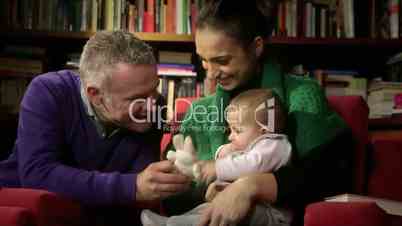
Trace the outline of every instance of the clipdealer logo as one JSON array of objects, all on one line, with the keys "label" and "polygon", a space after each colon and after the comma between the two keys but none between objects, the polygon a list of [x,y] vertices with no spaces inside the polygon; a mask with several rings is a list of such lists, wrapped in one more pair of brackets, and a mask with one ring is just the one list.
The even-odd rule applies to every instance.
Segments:
[{"label": "clipdealer logo", "polygon": [[[242,106],[234,106],[230,105],[225,107],[222,99],[217,105],[204,106],[206,105],[192,105],[192,102],[184,98],[176,100],[176,107],[179,106],[183,108],[191,108],[190,110],[191,114],[186,116],[175,114],[174,110],[165,105],[160,104],[155,98],[140,98],[131,102],[129,106],[129,116],[132,121],[136,123],[155,123],[158,129],[169,129],[164,127],[167,123],[172,121],[181,124],[188,120],[192,120],[203,127],[194,129],[211,130],[226,130],[227,115],[231,112],[238,112],[236,122],[240,123],[242,119],[240,116],[242,111],[245,110]],[[165,116],[170,114],[170,118]],[[224,125],[222,129],[221,126],[216,125]]]}]

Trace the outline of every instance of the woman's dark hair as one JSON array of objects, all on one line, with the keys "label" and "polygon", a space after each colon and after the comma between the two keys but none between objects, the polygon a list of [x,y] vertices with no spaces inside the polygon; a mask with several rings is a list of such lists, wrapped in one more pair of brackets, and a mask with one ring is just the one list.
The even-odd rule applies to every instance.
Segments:
[{"label": "woman's dark hair", "polygon": [[265,38],[270,36],[276,20],[278,0],[253,0],[249,1],[241,0],[207,0],[205,3],[198,16],[196,25],[197,29],[202,29],[206,27],[211,27],[221,31],[239,41],[244,46],[246,46],[253,41],[255,37],[260,36]]}]

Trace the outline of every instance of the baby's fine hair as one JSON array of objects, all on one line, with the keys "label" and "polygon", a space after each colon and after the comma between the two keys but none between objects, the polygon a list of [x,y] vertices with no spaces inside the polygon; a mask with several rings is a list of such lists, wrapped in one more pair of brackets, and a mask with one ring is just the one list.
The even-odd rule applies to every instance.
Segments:
[{"label": "baby's fine hair", "polygon": [[[269,107],[264,105],[267,101],[273,98],[275,103],[273,107],[274,113],[274,118],[272,122],[274,122],[275,127],[274,131],[268,131],[270,132],[279,133],[283,133],[285,127],[285,123],[286,113],[283,108],[281,102],[277,96],[272,90],[268,89],[252,89],[241,93],[231,100],[228,110],[229,112],[233,110],[240,112],[239,116],[243,123],[254,123],[257,125],[265,125],[267,126],[271,119],[268,118]],[[261,105],[266,107],[261,108]]]}]

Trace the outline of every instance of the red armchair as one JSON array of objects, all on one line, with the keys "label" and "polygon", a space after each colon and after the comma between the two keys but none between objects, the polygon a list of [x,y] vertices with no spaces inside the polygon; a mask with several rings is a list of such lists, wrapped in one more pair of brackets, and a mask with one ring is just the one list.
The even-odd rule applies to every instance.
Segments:
[{"label": "red armchair", "polygon": [[0,225],[15,226],[60,226],[67,225],[72,226],[77,225],[81,225],[81,209],[79,204],[71,201],[53,193],[41,190],[17,188],[0,188]]},{"label": "red armchair", "polygon": [[[400,179],[402,174],[400,163],[402,156],[402,141],[377,141],[373,144],[374,150],[372,159],[377,160],[372,170],[368,172],[366,167],[368,138],[368,109],[366,103],[359,97],[329,97],[329,103],[345,120],[351,127],[358,140],[356,151],[356,175],[355,192],[374,196],[402,201],[402,183]],[[52,193],[40,190],[0,188],[0,225],[46,225],[76,225],[82,223],[82,211],[78,204]],[[373,203],[339,203],[319,202],[308,205],[306,209],[304,222],[304,226],[329,226],[333,225],[340,226],[402,225],[402,217],[391,216],[387,214]],[[177,103],[176,114],[180,119],[193,99],[187,99]],[[160,144],[163,151],[171,139],[171,134],[166,134]],[[382,186],[389,183],[393,183],[388,186]],[[390,179],[387,175],[392,175]]]},{"label": "red armchair", "polygon": [[[372,153],[368,152],[368,111],[366,103],[359,97],[330,97],[329,102],[330,106],[341,115],[352,129],[354,134],[358,141],[355,153],[355,193],[374,197],[391,199],[398,201],[402,201],[402,167],[399,162],[402,158],[402,141],[396,141],[390,140],[384,141],[378,140],[371,144]],[[374,203],[361,203],[357,202],[347,203],[319,202],[308,205],[305,212],[304,221],[304,226],[316,226],[320,225],[331,226],[361,226],[402,225],[402,217],[392,215],[388,215]]]},{"label": "red armchair", "polygon": [[[375,140],[372,144],[372,152],[370,156],[370,166],[366,173],[367,178],[364,194],[372,197],[389,199],[402,202],[402,166],[400,162],[402,158],[402,141],[396,140]],[[374,203],[340,203],[320,202],[311,204],[307,207],[305,217],[304,226],[311,226],[325,225],[329,226],[334,225],[341,226],[345,225],[352,226],[377,226],[381,225],[394,226],[398,226],[402,225],[402,217],[395,215],[388,215]]]}]

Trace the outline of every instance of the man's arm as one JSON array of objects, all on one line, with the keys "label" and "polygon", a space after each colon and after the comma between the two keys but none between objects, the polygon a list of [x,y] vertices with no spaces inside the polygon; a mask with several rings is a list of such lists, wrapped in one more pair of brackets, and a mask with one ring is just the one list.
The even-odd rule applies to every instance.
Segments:
[{"label": "man's arm", "polygon": [[[21,182],[24,187],[38,188],[55,192],[88,204],[113,204],[130,203],[136,200],[137,192],[137,184],[141,189],[141,193],[155,187],[159,184],[169,183],[171,178],[163,181],[146,179],[144,183],[138,183],[139,179],[139,175],[135,173],[129,173],[125,174],[117,172],[109,172],[105,173],[75,168],[62,163],[60,157],[62,147],[66,145],[64,138],[63,109],[63,91],[48,87],[55,86],[55,84],[48,83],[39,78],[33,80],[25,95],[21,106],[19,127],[17,144],[18,148],[19,172]],[[155,174],[158,174],[162,167],[154,166],[146,169],[142,175],[149,175],[145,177],[141,176],[140,178],[156,178]],[[163,192],[155,192],[154,196],[161,197]],[[180,178],[172,178],[179,184],[180,184]]]},{"label": "man's arm", "polygon": [[21,182],[24,187],[39,188],[62,194],[71,198],[90,204],[128,203],[134,201],[136,174],[106,173],[75,168],[62,163],[60,157],[63,151],[71,152],[71,150],[61,150],[67,145],[64,140],[65,124],[63,116],[63,99],[62,95],[68,95],[68,92],[64,92],[56,87],[57,86],[45,78],[41,77],[37,77],[31,83],[23,99],[20,112],[20,116],[17,145],[18,149],[19,173]]}]

